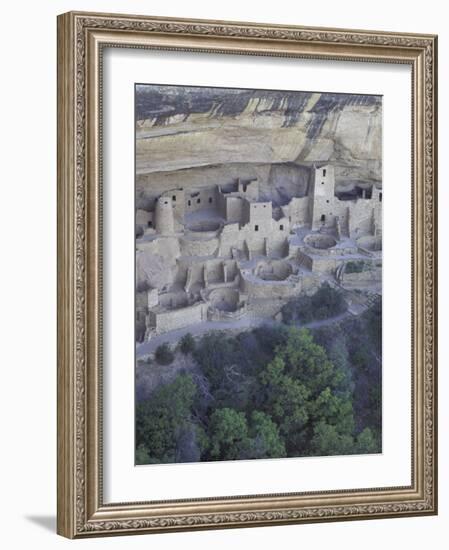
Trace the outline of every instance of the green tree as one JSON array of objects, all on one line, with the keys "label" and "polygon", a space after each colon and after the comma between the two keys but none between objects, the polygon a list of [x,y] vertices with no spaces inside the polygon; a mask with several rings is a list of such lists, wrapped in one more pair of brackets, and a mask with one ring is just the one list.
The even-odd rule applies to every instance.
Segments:
[{"label": "green tree", "polygon": [[[263,409],[265,413],[270,414],[279,427],[280,434],[284,438],[288,456],[295,456],[319,453],[320,447],[325,447],[320,438],[320,433],[315,436],[314,427],[321,422],[326,426],[335,431],[335,438],[343,438],[345,445],[340,445],[347,453],[355,427],[351,395],[348,391],[344,392],[343,388],[347,383],[347,377],[342,369],[337,368],[328,358],[324,349],[315,343],[309,331],[291,327],[285,344],[278,346],[275,357],[260,374],[260,381],[265,399]],[[315,437],[316,443],[311,446],[311,440]]]},{"label": "green tree", "polygon": [[135,461],[137,465],[141,465],[150,463],[150,456],[147,449],[146,448],[143,444],[141,444],[137,446],[135,456]]},{"label": "green tree", "polygon": [[313,430],[313,436],[311,442],[311,446],[312,454],[320,456],[326,456],[350,454],[356,452],[354,446],[354,440],[352,436],[348,434],[339,434],[335,426],[330,425],[323,421],[319,421],[315,426]]},{"label": "green tree", "polygon": [[164,343],[157,347],[155,354],[155,358],[158,363],[162,365],[168,365],[172,363],[174,359],[174,354],[170,347],[168,343]]},{"label": "green tree", "polygon": [[348,348],[344,331],[342,327],[343,323],[334,323],[336,324],[326,325],[313,330],[312,334],[315,342],[324,348],[329,359],[337,369],[344,373],[344,380],[342,380],[342,388],[346,391],[353,392],[354,388],[353,376]]},{"label": "green tree", "polygon": [[249,442],[248,437],[248,427],[245,414],[230,408],[221,408],[215,410],[211,416],[209,429],[210,433],[210,457],[215,460],[233,460],[241,458],[246,455]]},{"label": "green tree", "polygon": [[273,405],[273,410],[274,416],[283,420],[281,425],[283,433],[290,433],[292,436],[305,425],[309,417],[307,409],[309,393],[307,387],[296,380],[286,376],[282,381],[278,388],[279,398],[274,400]]},{"label": "green tree", "polygon": [[248,446],[248,458],[280,458],[286,456],[286,451],[283,439],[280,434],[279,428],[270,416],[260,411],[254,411],[251,416],[250,428],[249,430],[250,440]]},{"label": "green tree", "polygon": [[314,423],[323,421],[330,425],[334,426],[340,434],[353,434],[355,427],[353,412],[352,402],[348,395],[337,395],[331,391],[328,386],[320,394],[310,405],[309,409],[311,418]]},{"label": "green tree", "polygon": [[260,378],[261,384],[267,388],[267,394],[269,395],[273,388],[279,386],[282,382],[286,374],[285,372],[286,368],[285,362],[280,353],[276,355],[272,361],[268,363],[265,369],[261,371]]},{"label": "green tree", "polygon": [[266,397],[265,406],[265,411],[270,414],[279,426],[281,434],[285,437],[290,447],[294,444],[295,448],[302,440],[302,431],[308,420],[307,405],[309,393],[306,387],[298,381],[292,378],[286,374],[286,366],[282,357],[278,355],[267,366],[260,376],[261,383],[264,388]]},{"label": "green tree", "polygon": [[294,379],[304,384],[310,392],[312,398],[316,398],[326,387],[336,390],[340,389],[345,379],[345,375],[341,370],[336,368],[328,358],[323,347],[315,343],[311,334],[307,329],[299,329],[291,327],[289,331],[289,335],[285,346],[278,349],[278,352],[283,359],[286,365],[286,372],[291,375]]},{"label": "green tree", "polygon": [[176,445],[175,462],[197,462],[201,460],[201,456],[208,447],[209,443],[207,436],[203,428],[200,426],[191,422],[187,422],[180,427],[177,434]]},{"label": "green tree", "polygon": [[179,344],[179,348],[182,353],[186,355],[189,353],[192,353],[195,349],[195,340],[192,335],[191,333],[186,333],[180,340]]},{"label": "green tree", "polygon": [[372,431],[370,428],[365,428],[357,437],[357,449],[359,453],[363,454],[380,452],[380,448]]},{"label": "green tree", "polygon": [[191,408],[195,397],[196,387],[191,376],[186,374],[181,374],[172,382],[159,387],[149,398],[139,403],[136,408],[136,443],[140,458],[144,457],[141,445],[148,452],[148,462],[175,462],[179,439],[192,422]]}]

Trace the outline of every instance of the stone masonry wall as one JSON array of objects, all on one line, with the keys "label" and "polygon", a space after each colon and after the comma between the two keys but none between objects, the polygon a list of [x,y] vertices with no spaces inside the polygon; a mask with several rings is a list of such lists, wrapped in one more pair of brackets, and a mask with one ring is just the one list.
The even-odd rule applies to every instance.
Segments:
[{"label": "stone masonry wall", "polygon": [[228,223],[233,223],[237,222],[242,224],[247,222],[247,217],[245,214],[245,200],[240,197],[234,197],[224,196],[224,217]]},{"label": "stone masonry wall", "polygon": [[349,233],[350,237],[355,238],[364,235],[372,234],[374,227],[374,205],[372,200],[368,199],[358,199],[357,201],[350,204],[349,211]]},{"label": "stone masonry wall", "polygon": [[253,298],[269,298],[271,299],[291,297],[297,295],[300,291],[301,285],[300,281],[294,285],[288,282],[282,282],[270,281],[270,285],[263,281],[257,281],[256,279],[243,277],[241,285],[242,291]]},{"label": "stone masonry wall", "polygon": [[296,198],[292,198],[289,204],[281,208],[285,216],[289,218],[291,224],[295,224],[304,225],[310,222],[309,203],[310,199],[307,195],[306,197]]},{"label": "stone masonry wall", "polygon": [[181,247],[181,251],[183,256],[196,256],[200,257],[209,256],[215,254],[218,248],[219,242],[218,238],[212,238],[208,240],[195,240],[182,237],[180,239]]},{"label": "stone masonry wall", "polygon": [[202,321],[207,319],[207,304],[201,302],[181,309],[161,312],[149,312],[149,316],[150,326],[154,327],[157,333],[161,333],[182,328]]},{"label": "stone masonry wall", "polygon": [[185,213],[187,214],[201,210],[207,208],[217,208],[217,192],[216,187],[208,187],[204,188],[191,189],[191,191],[185,194]]}]

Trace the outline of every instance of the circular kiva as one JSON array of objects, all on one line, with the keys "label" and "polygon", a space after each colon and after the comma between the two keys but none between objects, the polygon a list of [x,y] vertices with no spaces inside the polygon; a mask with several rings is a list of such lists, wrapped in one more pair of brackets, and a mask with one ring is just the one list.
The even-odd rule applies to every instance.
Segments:
[{"label": "circular kiva", "polygon": [[205,221],[197,222],[193,223],[186,226],[184,238],[188,240],[199,241],[205,241],[213,239],[217,237],[221,229],[222,225],[221,223],[214,220],[203,220]]},{"label": "circular kiva", "polygon": [[320,234],[313,234],[307,236],[304,241],[309,246],[316,249],[323,250],[333,248],[337,243],[336,239],[330,235]]},{"label": "circular kiva", "polygon": [[193,232],[214,232],[220,229],[221,225],[219,222],[212,220],[203,220],[205,221],[197,222],[193,223],[187,226],[187,230]]},{"label": "circular kiva", "polygon": [[257,277],[263,280],[268,281],[282,281],[288,278],[292,273],[292,267],[288,262],[281,260],[278,261],[269,261],[259,262],[256,267],[255,273]]},{"label": "circular kiva", "polygon": [[225,288],[213,290],[209,295],[208,299],[212,308],[221,311],[232,312],[237,310],[239,305],[239,291],[235,289]]}]

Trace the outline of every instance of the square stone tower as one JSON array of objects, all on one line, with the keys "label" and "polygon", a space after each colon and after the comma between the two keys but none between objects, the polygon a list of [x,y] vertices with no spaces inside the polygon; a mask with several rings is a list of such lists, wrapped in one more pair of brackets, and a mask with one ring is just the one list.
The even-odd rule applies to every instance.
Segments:
[{"label": "square stone tower", "polygon": [[312,168],[311,179],[311,184],[309,193],[310,201],[310,212],[311,226],[312,230],[316,230],[323,226],[330,226],[334,221],[334,216],[335,186],[334,167],[329,164],[318,167],[315,164]]},{"label": "square stone tower", "polygon": [[249,210],[248,208],[249,216],[248,222],[252,232],[256,236],[262,236],[266,237],[271,235],[272,229],[272,202],[248,202]]},{"label": "square stone tower", "polygon": [[171,196],[161,196],[156,200],[155,211],[155,228],[157,233],[163,235],[172,235],[174,232],[174,230],[173,202]]}]

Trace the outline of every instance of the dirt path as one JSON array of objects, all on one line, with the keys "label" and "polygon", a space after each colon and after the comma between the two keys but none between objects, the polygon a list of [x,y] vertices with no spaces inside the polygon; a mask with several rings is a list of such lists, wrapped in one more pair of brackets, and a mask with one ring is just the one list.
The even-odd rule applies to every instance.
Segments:
[{"label": "dirt path", "polygon": [[[210,331],[217,330],[235,330],[250,329],[265,325],[274,326],[280,323],[271,319],[262,318],[258,319],[250,318],[244,318],[236,321],[224,322],[211,322],[209,321],[200,323],[153,337],[150,341],[139,344],[136,349],[136,354],[137,358],[141,358],[154,352],[159,345],[166,343],[173,345],[177,343],[181,337],[190,332],[194,336],[198,336]],[[341,314],[327,319],[313,321],[309,323],[295,325],[299,327],[313,329],[339,322],[344,319],[355,314],[349,310]]]},{"label": "dirt path", "polygon": [[183,336],[188,333],[194,336],[198,336],[207,332],[215,330],[235,330],[255,328],[262,325],[276,325],[275,321],[264,318],[257,319],[249,317],[227,322],[223,321],[209,321],[203,322],[180,329],[155,336],[150,341],[137,345],[136,350],[136,354],[137,358],[153,353],[158,346],[163,343],[175,344]]}]

